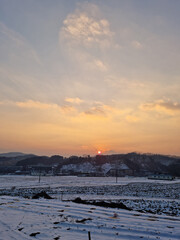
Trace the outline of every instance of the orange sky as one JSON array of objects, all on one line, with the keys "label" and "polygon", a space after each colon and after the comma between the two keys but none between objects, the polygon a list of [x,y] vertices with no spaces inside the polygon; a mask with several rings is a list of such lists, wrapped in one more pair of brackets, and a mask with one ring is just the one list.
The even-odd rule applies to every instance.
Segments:
[{"label": "orange sky", "polygon": [[180,18],[180,3],[177,1],[172,4],[167,2],[155,1],[148,3],[139,0],[135,1],[93,1],[93,3],[86,1],[52,1],[48,0],[38,1],[31,1],[31,8],[28,2],[14,0],[10,5],[8,1],[0,1],[0,152],[19,151],[27,153],[45,154],[49,155],[58,154],[66,156],[87,154],[94,155],[99,151],[103,153],[125,153],[133,151],[180,155],[180,70],[179,66],[180,32],[179,26]]}]

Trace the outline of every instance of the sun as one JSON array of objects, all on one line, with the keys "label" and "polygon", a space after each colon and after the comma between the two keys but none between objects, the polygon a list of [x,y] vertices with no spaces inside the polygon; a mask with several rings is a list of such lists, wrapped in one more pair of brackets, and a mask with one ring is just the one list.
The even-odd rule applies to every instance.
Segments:
[{"label": "sun", "polygon": [[102,154],[102,151],[98,150],[98,153],[99,155]]}]

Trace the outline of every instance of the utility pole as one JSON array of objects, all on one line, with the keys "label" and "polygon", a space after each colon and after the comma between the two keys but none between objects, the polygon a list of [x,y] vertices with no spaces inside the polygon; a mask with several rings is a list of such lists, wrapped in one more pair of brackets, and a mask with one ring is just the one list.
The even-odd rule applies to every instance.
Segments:
[{"label": "utility pole", "polygon": [[89,230],[88,233],[88,239],[91,240],[91,234]]},{"label": "utility pole", "polygon": [[118,161],[116,161],[116,184],[118,181]]},{"label": "utility pole", "polygon": [[118,173],[116,168],[116,184],[118,181]]},{"label": "utility pole", "polygon": [[40,184],[41,176],[41,171],[39,171],[39,182]]}]

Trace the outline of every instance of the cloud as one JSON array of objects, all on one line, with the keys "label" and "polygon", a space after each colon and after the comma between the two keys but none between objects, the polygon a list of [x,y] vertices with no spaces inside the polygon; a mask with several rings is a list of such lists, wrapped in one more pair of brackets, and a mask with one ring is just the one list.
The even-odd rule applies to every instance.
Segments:
[{"label": "cloud", "polygon": [[[134,91],[134,88],[142,88],[144,89],[148,85],[139,80],[135,79],[128,78],[124,77],[118,77],[114,75],[108,75],[105,81],[112,86],[117,88],[121,87],[120,88],[124,87],[122,88],[132,88]],[[149,85],[148,86],[149,88]]]},{"label": "cloud", "polygon": [[56,104],[52,104],[44,103],[38,101],[28,100],[29,101],[21,102],[16,102],[15,105],[21,108],[30,108],[41,109],[45,110],[43,109],[47,109],[54,108],[52,109],[57,109],[61,108]]},{"label": "cloud", "polygon": [[65,98],[65,101],[69,103],[78,104],[82,103],[84,101],[82,99],[75,97],[77,98]]},{"label": "cloud", "polygon": [[28,100],[29,101],[19,102],[15,102],[15,104],[17,107],[31,109],[48,110],[54,110],[58,112],[58,111],[62,113],[67,113],[75,111],[75,108],[71,106],[67,105],[61,105],[61,106],[57,104],[53,103],[46,103],[38,101]]},{"label": "cloud", "polygon": [[1,22],[0,23],[0,33],[6,36],[13,41],[17,43],[15,44],[22,45],[24,44],[24,40],[22,36],[14,31],[10,29],[4,24]]},{"label": "cloud", "polygon": [[1,22],[0,23],[0,29],[1,41],[3,41],[5,42],[5,46],[7,45],[9,50],[10,46],[11,46],[13,50],[13,52],[17,50],[21,50],[20,54],[24,57],[28,59],[28,58],[31,59],[36,62],[36,64],[42,65],[42,63],[38,55],[31,45],[28,42],[22,35],[15,31],[7,27],[6,25]]},{"label": "cloud", "polygon": [[[129,113],[129,110],[125,109],[126,110],[120,110],[119,108],[99,102],[93,101],[94,102],[89,101],[85,101],[78,98],[66,98],[65,101],[68,104],[61,104],[61,105],[54,103],[49,103],[45,102],[37,101],[30,99],[26,101],[0,101],[0,105],[16,107],[29,110],[32,109],[42,110],[53,111],[63,113],[74,113],[74,116],[78,117],[81,115],[103,116],[104,117],[123,115],[124,116]],[[83,103],[81,106],[79,104]],[[74,104],[77,106],[72,106]]]},{"label": "cloud", "polygon": [[112,113],[116,111],[116,108],[115,108],[110,105],[105,104],[102,102],[98,101],[94,101],[90,103],[90,107],[86,110],[85,109],[84,114],[89,115],[96,115],[107,116]]},{"label": "cloud", "polygon": [[96,116],[100,116],[107,117],[109,112],[111,112],[112,109],[111,106],[109,106],[101,102],[95,101],[90,103],[89,102],[89,107],[87,102],[86,108],[87,109],[83,111],[83,114],[88,115]]},{"label": "cloud", "polygon": [[139,118],[133,115],[127,115],[126,118],[127,122],[134,123],[139,122]]},{"label": "cloud", "polygon": [[94,61],[95,66],[100,70],[104,72],[105,71],[107,71],[107,67],[101,60],[97,59]]},{"label": "cloud", "polygon": [[60,111],[64,113],[69,113],[74,112],[78,109],[73,108],[75,107],[65,105],[64,106],[60,106]]},{"label": "cloud", "polygon": [[95,115],[106,116],[106,112],[103,108],[99,106],[100,107],[93,107],[83,113],[87,114],[85,115]]},{"label": "cloud", "polygon": [[141,43],[138,41],[132,41],[132,46],[137,49],[142,49],[143,47],[142,43]]},{"label": "cloud", "polygon": [[157,101],[149,103],[147,103],[140,105],[140,109],[141,109],[145,111],[154,111],[158,112],[162,113],[161,112],[172,115],[177,114],[175,113],[180,112],[180,103],[171,101],[169,100],[157,100]]},{"label": "cloud", "polygon": [[73,112],[76,110],[74,107],[67,105],[60,105],[53,103],[48,103],[37,101],[32,100],[29,100],[25,101],[15,101],[17,102],[11,101],[0,101],[0,105],[16,107],[24,109],[32,109],[43,110],[54,111],[62,113],[66,113]]},{"label": "cloud", "polygon": [[105,155],[108,155],[117,154],[118,152],[114,150],[106,150],[108,151],[103,151],[104,156]]},{"label": "cloud", "polygon": [[117,106],[113,106],[108,104],[108,105],[101,102],[93,102],[89,108],[82,113],[86,115],[96,116],[105,117],[111,119],[115,118],[115,119],[119,117],[122,119],[126,118],[124,117],[132,110],[125,108],[127,109],[121,109]]},{"label": "cloud", "polygon": [[93,81],[99,78],[99,83],[102,79],[103,82],[103,75],[110,71],[108,61],[105,52],[110,50],[109,47],[113,47],[115,46],[113,37],[114,33],[110,29],[110,24],[107,19],[103,17],[97,5],[87,2],[83,4],[79,4],[77,8],[65,18],[64,22],[59,34],[60,46],[62,51],[64,55],[72,66],[72,70],[78,71],[79,78],[78,81],[81,81],[82,78],[85,85],[88,77]]},{"label": "cloud", "polygon": [[90,47],[96,45],[100,46],[101,47],[109,46],[112,39],[113,34],[110,29],[110,25],[108,21],[104,18],[100,18],[100,13],[98,8],[97,5],[90,3],[86,3],[81,6],[81,7],[77,9],[72,13],[67,16],[63,23],[65,23],[64,24],[60,32],[60,39],[66,40],[65,41],[70,44],[81,45],[82,45],[86,47]]}]

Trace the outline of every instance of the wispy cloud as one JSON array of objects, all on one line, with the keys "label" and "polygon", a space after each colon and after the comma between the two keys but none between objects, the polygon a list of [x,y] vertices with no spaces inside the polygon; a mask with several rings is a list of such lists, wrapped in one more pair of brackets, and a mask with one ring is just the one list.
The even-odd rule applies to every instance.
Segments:
[{"label": "wispy cloud", "polygon": [[65,102],[66,102],[74,104],[79,104],[83,102],[83,100],[77,97],[75,98],[65,98]]},{"label": "wispy cloud", "polygon": [[143,44],[138,41],[134,40],[136,41],[132,41],[132,43],[131,43],[134,48],[137,49],[142,49],[143,48]]},{"label": "wispy cloud", "polygon": [[8,49],[11,45],[15,52],[16,49],[20,50],[21,48],[21,54],[24,54],[25,57],[28,58],[32,59],[34,61],[38,64],[42,65],[42,63],[37,53],[27,40],[20,34],[15,31],[11,29],[1,22],[0,23],[0,33],[2,37],[1,42],[3,38],[5,42],[5,43],[8,47]]},{"label": "wispy cloud", "polygon": [[15,102],[15,104],[17,107],[29,109],[33,109],[46,110],[59,112],[63,113],[67,113],[74,112],[76,110],[73,106],[65,105],[60,105],[53,103],[46,103],[38,101],[28,100],[29,101],[19,102]]},{"label": "wispy cloud", "polygon": [[69,14],[65,20],[64,21],[64,25],[61,30],[60,33],[60,38],[67,41],[67,43],[72,44],[82,45],[86,47],[90,47],[96,45],[100,47],[104,47],[109,46],[112,39],[113,34],[110,29],[110,25],[107,19],[103,18],[100,17],[99,9],[98,9],[97,5],[90,3],[85,3],[80,7],[76,9],[73,13]]},{"label": "wispy cloud", "polygon": [[127,122],[134,123],[141,121],[140,120],[137,116],[131,115],[127,115],[126,118]]},{"label": "wispy cloud", "polygon": [[92,107],[88,110],[84,112],[84,114],[89,115],[95,115],[106,116],[106,112],[102,107],[98,106],[96,107]]},{"label": "wispy cloud", "polygon": [[102,72],[107,71],[108,68],[107,67],[105,64],[106,63],[102,63],[104,62],[98,59],[97,59],[93,61],[95,62],[94,63],[97,68],[102,71]]},{"label": "wispy cloud", "polygon": [[14,103],[16,104],[16,106],[23,108],[29,108],[44,109],[50,109],[50,108],[54,109],[58,109],[60,108],[57,104],[53,104],[43,103],[38,101],[28,100],[29,101],[22,102],[18,102]]},{"label": "wispy cloud", "polygon": [[154,111],[162,113],[164,113],[172,115],[177,114],[175,113],[180,112],[180,103],[171,101],[172,100],[158,100],[153,102],[147,103],[140,105],[140,109],[146,111]]},{"label": "wispy cloud", "polygon": [[29,100],[25,101],[2,101],[1,100],[0,105],[16,107],[24,109],[28,109],[28,110],[32,109],[40,110],[45,111],[43,110],[53,111],[61,113],[67,113],[72,112],[76,110],[73,106],[65,105],[59,105],[55,103],[49,103],[43,102],[32,100]]},{"label": "wispy cloud", "polygon": [[126,120],[126,116],[131,112],[131,109],[127,108],[123,109],[121,109],[117,106],[113,106],[112,104],[105,104],[102,102],[92,102],[91,106],[86,110],[82,114],[94,116],[99,116],[108,118],[113,119],[116,121],[116,119],[120,118]]}]

